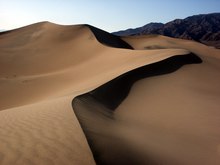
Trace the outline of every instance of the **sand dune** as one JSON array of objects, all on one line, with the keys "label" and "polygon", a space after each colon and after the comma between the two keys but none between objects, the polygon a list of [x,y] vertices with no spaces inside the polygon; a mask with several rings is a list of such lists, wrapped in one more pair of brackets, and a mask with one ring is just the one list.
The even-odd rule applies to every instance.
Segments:
[{"label": "sand dune", "polygon": [[[160,49],[163,51],[168,48],[187,48],[187,44],[191,46],[188,49],[197,54],[204,61],[198,65],[184,66],[171,74],[154,77],[151,76],[163,74],[160,72],[165,72],[168,68],[172,67],[171,63],[163,67],[159,65],[159,74],[157,68],[147,69],[151,74],[139,82],[135,83],[126,99],[122,102],[127,94],[125,89],[129,82],[135,80],[128,78],[129,73],[124,75],[126,77],[120,82],[121,77],[109,82],[89,93],[76,97],[73,101],[73,107],[85,133],[97,162],[101,164],[220,164],[219,154],[220,134],[218,129],[220,125],[219,118],[220,114],[219,109],[220,95],[220,91],[218,87],[220,83],[219,66],[219,51],[194,42],[188,43],[184,40],[179,40],[175,43],[173,39],[161,36],[147,36],[145,37],[123,38],[136,49]],[[122,99],[119,94],[126,92]],[[173,65],[178,65],[177,61],[173,61]],[[140,76],[136,72],[135,76]],[[142,72],[142,76],[146,75]]]},{"label": "sand dune", "polygon": [[[87,25],[62,26],[47,22],[41,22],[5,33],[0,33],[0,154],[0,164],[93,164],[97,163],[114,164],[124,163],[129,164],[191,164],[195,163],[218,164],[220,151],[219,146],[219,110],[220,92],[218,87],[219,81],[219,50],[190,41],[174,39],[161,36],[122,38],[116,37],[97,28]],[[130,80],[122,78],[130,73],[134,74]],[[107,84],[111,88],[101,88]],[[123,82],[120,87],[117,82]],[[93,93],[92,97],[88,93]],[[131,89],[129,93],[127,89]]]},{"label": "sand dune", "polygon": [[193,53],[203,56],[213,57],[216,58],[220,58],[219,55],[219,50],[214,48],[215,47],[209,47],[205,45],[198,42],[190,41],[192,40],[177,39],[159,35],[148,35],[150,36],[123,37],[122,39],[131,45],[134,49],[139,50],[159,49],[163,49],[174,48],[174,49],[179,48],[188,50]]},{"label": "sand dune", "polygon": [[[0,109],[5,109],[28,104],[42,100],[64,95],[78,91],[78,92],[95,87],[127,71],[143,65],[164,59],[177,54],[187,54],[188,51],[181,49],[170,49],[162,52],[158,50],[144,51],[135,51],[124,49],[117,49],[104,46],[97,41],[94,35],[87,26],[62,26],[49,23],[39,23],[34,25],[13,31],[0,37],[1,52],[0,57],[1,58],[0,65],[1,75],[0,73],[1,85],[1,90],[0,97],[3,98],[7,97],[11,99],[1,99],[0,104]],[[26,42],[22,46],[21,38]],[[21,97],[17,97],[16,92],[23,96]],[[97,74],[102,70],[101,75]],[[39,90],[45,91],[40,93]],[[134,54],[137,58],[133,58]],[[151,58],[153,54],[155,57]],[[98,65],[101,67],[94,67]]]}]

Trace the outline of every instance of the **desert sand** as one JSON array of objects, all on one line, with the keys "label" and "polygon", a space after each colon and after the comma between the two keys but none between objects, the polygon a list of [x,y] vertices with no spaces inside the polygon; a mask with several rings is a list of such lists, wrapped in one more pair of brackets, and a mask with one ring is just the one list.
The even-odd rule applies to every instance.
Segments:
[{"label": "desert sand", "polygon": [[[88,25],[79,25],[67,26],[59,25],[48,22],[41,22],[8,32],[0,33],[0,164],[4,165],[13,164],[25,165],[34,164],[89,164],[174,164],[220,164],[220,158],[220,103],[220,50],[191,41],[177,39],[161,36],[128,37],[120,38]],[[132,81],[123,80],[120,87],[116,80],[123,78],[131,73],[136,77],[137,73],[145,73],[133,81],[122,96],[124,84]],[[136,69],[144,69],[144,71],[136,73]],[[105,85],[110,84],[110,91]]]}]

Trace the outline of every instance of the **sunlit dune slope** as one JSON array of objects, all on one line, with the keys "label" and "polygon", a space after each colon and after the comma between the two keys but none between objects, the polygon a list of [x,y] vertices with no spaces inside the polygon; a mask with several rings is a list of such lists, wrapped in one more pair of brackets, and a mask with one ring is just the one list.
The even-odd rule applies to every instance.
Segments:
[{"label": "sunlit dune slope", "polygon": [[[73,26],[63,26],[45,22],[25,27],[2,35],[0,35],[0,47],[1,51],[0,58],[0,79],[1,83],[0,90],[1,90],[0,97],[5,99],[0,99],[0,109],[4,109],[33,103],[47,99],[70,94],[76,94],[97,86],[131,69],[164,59],[174,55],[183,54],[187,54],[188,50],[178,49],[169,49],[165,51],[156,50],[144,51],[137,51],[126,49],[118,49],[111,47],[112,45],[105,46],[97,41],[96,38],[88,26],[81,25]],[[102,42],[104,42],[108,39],[108,35],[104,34]],[[120,39],[116,38],[115,41],[124,43]],[[111,35],[109,34],[109,39],[111,40]],[[98,28],[95,32],[98,33]]]}]

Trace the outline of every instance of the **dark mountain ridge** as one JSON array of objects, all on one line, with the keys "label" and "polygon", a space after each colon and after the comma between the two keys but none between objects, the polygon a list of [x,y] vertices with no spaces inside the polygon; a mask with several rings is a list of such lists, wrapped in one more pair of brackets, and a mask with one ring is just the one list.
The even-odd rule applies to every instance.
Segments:
[{"label": "dark mountain ridge", "polygon": [[203,14],[191,16],[184,19],[176,19],[165,24],[159,23],[152,23],[145,25],[145,26],[134,29],[129,29],[122,31],[112,33],[119,36],[143,35],[154,34],[158,34],[171,37],[178,38],[193,40],[203,43],[207,45],[214,46],[217,48],[220,48],[220,13],[214,13],[210,14]]}]

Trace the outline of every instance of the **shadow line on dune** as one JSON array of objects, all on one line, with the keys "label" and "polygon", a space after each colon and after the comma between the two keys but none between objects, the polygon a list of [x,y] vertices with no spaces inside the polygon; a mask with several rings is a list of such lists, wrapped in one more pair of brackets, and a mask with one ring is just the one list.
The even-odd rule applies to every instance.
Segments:
[{"label": "shadow line on dune", "polygon": [[78,96],[73,99],[72,104],[73,109],[76,115],[83,130],[93,153],[94,158],[97,164],[156,164],[149,158],[144,157],[140,158],[136,151],[129,147],[129,145],[118,137],[118,133],[114,132],[111,125],[114,125],[115,120],[114,117],[114,112],[124,99],[127,97],[132,86],[135,82],[141,79],[170,73],[175,71],[184,65],[189,64],[197,64],[203,61],[197,56],[191,53],[186,55],[177,55],[161,61],[138,68],[128,72],[87,93]]},{"label": "shadow line on dune", "polygon": [[83,97],[86,95],[88,95],[92,97],[96,100],[101,103],[106,107],[112,110],[115,110],[126,97],[128,94],[133,84],[137,81],[144,78],[166,74],[173,72],[177,70],[182,66],[186,64],[190,64],[201,63],[202,61],[200,58],[193,54],[189,54],[187,55],[180,55],[174,56],[164,60],[151,64],[135,69],[124,74],[112,80],[93,90],[85,94],[81,95],[77,97],[78,99]]},{"label": "shadow line on dune", "polygon": [[8,34],[16,30],[7,30],[9,31],[4,31],[0,32],[0,36],[3,35]]},{"label": "shadow line on dune", "polygon": [[97,28],[90,25],[86,25],[92,32],[95,36],[98,41],[103,44],[108,46],[116,48],[133,49],[133,47],[123,40],[118,36],[116,36],[105,31]]}]

